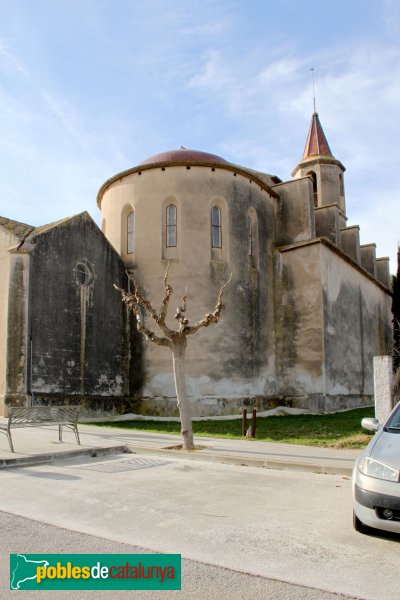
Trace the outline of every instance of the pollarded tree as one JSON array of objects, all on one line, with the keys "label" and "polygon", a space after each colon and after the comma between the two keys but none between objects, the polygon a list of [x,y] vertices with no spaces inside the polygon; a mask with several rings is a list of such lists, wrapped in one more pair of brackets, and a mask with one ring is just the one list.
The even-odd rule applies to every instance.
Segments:
[{"label": "pollarded tree", "polygon": [[[134,280],[134,292],[128,292],[114,285],[121,294],[123,301],[136,317],[137,330],[149,341],[157,345],[169,348],[173,356],[173,367],[178,409],[180,414],[181,426],[181,431],[183,438],[183,447],[188,450],[193,450],[194,446],[190,406],[186,388],[184,359],[188,336],[194,334],[201,328],[218,323],[223,309],[222,299],[223,291],[230,281],[231,277],[220,289],[213,313],[206,313],[204,317],[191,326],[185,316],[187,301],[187,289],[181,301],[181,305],[177,309],[174,317],[178,324],[177,330],[172,330],[166,325],[169,303],[173,290],[168,283],[168,266],[164,278],[164,293],[160,310],[157,312]],[[150,315],[164,335],[160,337],[148,328],[146,324],[146,314]]]}]

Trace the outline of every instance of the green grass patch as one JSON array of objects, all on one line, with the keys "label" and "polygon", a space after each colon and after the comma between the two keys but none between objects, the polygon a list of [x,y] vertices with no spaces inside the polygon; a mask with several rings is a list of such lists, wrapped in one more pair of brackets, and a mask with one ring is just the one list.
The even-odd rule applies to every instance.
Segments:
[{"label": "green grass patch", "polygon": [[[374,417],[374,407],[369,407],[331,414],[317,415],[295,415],[264,417],[257,418],[256,440],[261,441],[276,442],[342,448],[363,448],[373,436],[361,428],[361,418],[366,417]],[[242,422],[238,420],[209,420],[192,422],[195,436],[204,436],[237,439],[244,439],[241,433]],[[92,423],[97,426],[146,431],[158,433],[180,434],[180,423],[168,421],[127,420],[118,422],[106,422]]]}]

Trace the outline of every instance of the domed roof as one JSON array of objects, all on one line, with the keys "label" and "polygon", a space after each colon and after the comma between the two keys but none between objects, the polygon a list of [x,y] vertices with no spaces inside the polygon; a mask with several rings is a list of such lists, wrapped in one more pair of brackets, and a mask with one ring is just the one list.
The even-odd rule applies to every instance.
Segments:
[{"label": "domed roof", "polygon": [[141,162],[140,165],[145,165],[158,163],[179,162],[203,163],[224,164],[230,164],[224,159],[216,155],[209,153],[181,147],[180,149],[167,151],[153,156]]}]

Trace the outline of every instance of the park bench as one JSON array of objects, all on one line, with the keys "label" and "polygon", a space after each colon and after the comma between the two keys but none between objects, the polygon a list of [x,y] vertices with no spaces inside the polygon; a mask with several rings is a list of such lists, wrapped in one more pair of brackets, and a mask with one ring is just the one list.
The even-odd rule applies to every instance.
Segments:
[{"label": "park bench", "polygon": [[37,427],[55,425],[59,425],[59,441],[62,442],[62,433],[63,427],[68,427],[74,430],[77,443],[80,444],[77,422],[80,407],[74,406],[35,406],[31,407],[8,407],[8,423],[0,423],[0,431],[7,436],[11,452],[14,452],[14,449],[11,434],[11,429],[26,427]]}]

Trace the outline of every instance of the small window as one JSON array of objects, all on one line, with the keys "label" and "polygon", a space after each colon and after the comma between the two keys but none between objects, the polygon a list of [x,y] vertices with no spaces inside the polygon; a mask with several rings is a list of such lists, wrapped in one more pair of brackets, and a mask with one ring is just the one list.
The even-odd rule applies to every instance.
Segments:
[{"label": "small window", "polygon": [[135,216],[134,211],[132,211],[128,214],[127,221],[127,253],[129,254],[134,253],[135,231],[134,232],[135,226]]},{"label": "small window", "polygon": [[221,216],[221,212],[220,207],[214,206],[211,211],[211,228],[212,248],[222,248],[222,239]]},{"label": "small window", "polygon": [[317,177],[315,172],[311,172],[307,174],[310,176],[311,176],[313,188],[314,207],[318,207],[318,192]]},{"label": "small window", "polygon": [[177,247],[177,210],[175,205],[172,204],[167,207],[166,212],[166,247]]},{"label": "small window", "polygon": [[344,211],[345,211],[344,202],[344,198],[345,194],[344,193],[344,188],[343,175],[341,174],[339,174],[339,181],[340,199],[340,208]]}]

